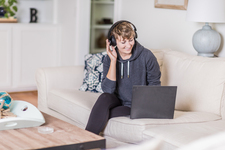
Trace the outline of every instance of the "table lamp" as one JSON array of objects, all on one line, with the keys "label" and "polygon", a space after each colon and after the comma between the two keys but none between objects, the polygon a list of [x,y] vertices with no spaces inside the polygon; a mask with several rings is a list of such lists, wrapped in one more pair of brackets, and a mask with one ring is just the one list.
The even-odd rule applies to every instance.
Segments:
[{"label": "table lamp", "polygon": [[220,34],[216,31],[212,29],[209,23],[221,23],[225,22],[225,0],[189,0],[187,9],[187,13],[186,20],[190,21],[199,22],[205,22],[205,24],[201,29],[194,33],[192,40],[193,46],[198,53],[198,56],[210,57],[214,57],[214,53],[219,49],[221,42],[221,38]]}]

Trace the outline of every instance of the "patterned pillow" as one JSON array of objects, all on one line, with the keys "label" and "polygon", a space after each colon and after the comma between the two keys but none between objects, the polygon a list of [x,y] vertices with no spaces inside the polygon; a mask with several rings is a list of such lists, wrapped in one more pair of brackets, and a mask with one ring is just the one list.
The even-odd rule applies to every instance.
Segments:
[{"label": "patterned pillow", "polygon": [[84,91],[89,91],[97,93],[101,93],[103,92],[101,88],[101,84],[103,76],[103,61],[105,57],[107,54],[107,52],[100,52],[102,53],[93,54],[89,54],[85,55],[85,61],[84,76],[83,83],[80,88],[79,90]]}]

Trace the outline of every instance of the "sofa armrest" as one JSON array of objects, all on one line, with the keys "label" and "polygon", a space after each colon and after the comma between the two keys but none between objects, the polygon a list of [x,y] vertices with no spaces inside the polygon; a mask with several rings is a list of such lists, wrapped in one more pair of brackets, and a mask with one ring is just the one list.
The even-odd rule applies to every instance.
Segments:
[{"label": "sofa armrest", "polygon": [[57,67],[41,68],[37,70],[36,75],[36,81],[38,92],[38,108],[47,108],[47,95],[50,90],[55,88],[60,89],[77,89],[82,85],[83,79],[83,72],[84,66],[73,66],[69,67]]}]

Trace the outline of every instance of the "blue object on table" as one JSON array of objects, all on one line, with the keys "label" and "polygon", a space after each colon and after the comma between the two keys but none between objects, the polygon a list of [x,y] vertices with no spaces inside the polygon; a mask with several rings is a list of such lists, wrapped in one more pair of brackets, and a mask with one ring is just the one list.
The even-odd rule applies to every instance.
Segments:
[{"label": "blue object on table", "polygon": [[0,92],[0,106],[4,101],[3,107],[1,108],[6,109],[8,109],[10,106],[12,101],[13,101],[9,94],[6,92]]}]

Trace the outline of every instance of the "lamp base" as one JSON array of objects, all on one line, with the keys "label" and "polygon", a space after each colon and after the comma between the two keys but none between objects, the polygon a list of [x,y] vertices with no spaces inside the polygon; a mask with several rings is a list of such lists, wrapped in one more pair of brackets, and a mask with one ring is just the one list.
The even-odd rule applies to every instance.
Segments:
[{"label": "lamp base", "polygon": [[214,53],[199,53],[196,55],[200,56],[207,57],[214,57],[215,56]]},{"label": "lamp base", "polygon": [[198,56],[209,57],[214,57],[214,53],[218,50],[220,46],[221,40],[220,34],[211,28],[207,22],[203,27],[203,28],[199,30],[193,35],[193,39],[192,40],[193,46],[198,53]]}]

